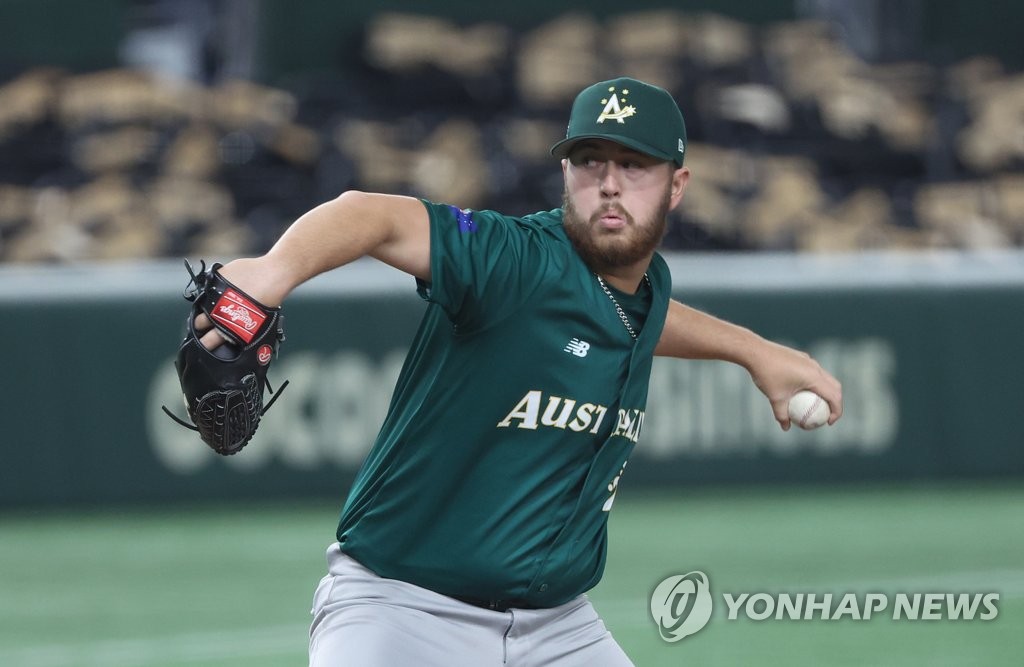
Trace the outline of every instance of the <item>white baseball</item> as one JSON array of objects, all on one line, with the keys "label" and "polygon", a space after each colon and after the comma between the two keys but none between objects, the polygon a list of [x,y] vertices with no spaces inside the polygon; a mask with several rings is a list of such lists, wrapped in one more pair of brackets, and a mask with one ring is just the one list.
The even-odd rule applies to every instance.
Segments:
[{"label": "white baseball", "polygon": [[790,400],[788,409],[791,422],[806,430],[814,429],[826,424],[830,416],[830,407],[824,399],[813,392],[804,390],[796,393]]}]

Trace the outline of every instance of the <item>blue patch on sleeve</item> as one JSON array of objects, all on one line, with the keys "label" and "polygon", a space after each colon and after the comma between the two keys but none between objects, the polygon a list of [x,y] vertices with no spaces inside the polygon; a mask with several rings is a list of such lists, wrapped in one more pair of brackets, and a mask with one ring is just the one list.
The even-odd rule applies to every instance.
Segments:
[{"label": "blue patch on sleeve", "polygon": [[449,206],[449,208],[458,221],[459,229],[460,233],[472,233],[477,231],[478,227],[472,216],[473,214],[471,210],[467,209],[460,209],[454,206]]}]

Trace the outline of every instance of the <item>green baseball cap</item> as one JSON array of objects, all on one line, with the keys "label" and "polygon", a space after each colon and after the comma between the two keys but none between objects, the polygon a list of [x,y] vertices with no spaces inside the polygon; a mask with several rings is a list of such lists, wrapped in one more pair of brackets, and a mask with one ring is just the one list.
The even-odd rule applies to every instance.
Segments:
[{"label": "green baseball cap", "polygon": [[552,146],[551,154],[563,159],[578,141],[590,138],[605,139],[616,142],[651,156],[675,163],[677,167],[682,167],[686,143],[685,123],[679,107],[669,92],[659,87],[626,76],[591,85],[579,93],[573,104],[565,139]]}]

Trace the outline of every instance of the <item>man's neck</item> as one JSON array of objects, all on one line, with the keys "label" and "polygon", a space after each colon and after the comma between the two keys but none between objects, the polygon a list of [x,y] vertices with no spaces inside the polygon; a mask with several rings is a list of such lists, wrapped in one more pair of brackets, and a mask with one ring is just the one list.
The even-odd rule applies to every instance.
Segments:
[{"label": "man's neck", "polygon": [[617,267],[596,272],[605,280],[605,282],[623,293],[632,294],[636,293],[650,264],[650,256],[644,260],[636,263],[627,267]]}]

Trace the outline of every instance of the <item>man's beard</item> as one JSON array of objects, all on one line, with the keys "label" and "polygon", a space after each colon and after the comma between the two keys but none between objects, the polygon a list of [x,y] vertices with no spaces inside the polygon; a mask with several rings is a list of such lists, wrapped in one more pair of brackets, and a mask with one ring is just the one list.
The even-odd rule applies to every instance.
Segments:
[{"label": "man's beard", "polygon": [[[637,263],[650,255],[662,240],[667,228],[667,216],[670,205],[671,191],[669,185],[657,209],[650,219],[637,224],[633,216],[619,206],[604,206],[594,213],[589,221],[583,221],[567,193],[563,192],[563,225],[567,235],[584,262],[594,271],[600,272]],[[599,234],[598,227],[601,216],[612,210],[624,218],[627,224],[622,231],[629,233],[629,238],[621,238],[616,234]]]}]

